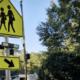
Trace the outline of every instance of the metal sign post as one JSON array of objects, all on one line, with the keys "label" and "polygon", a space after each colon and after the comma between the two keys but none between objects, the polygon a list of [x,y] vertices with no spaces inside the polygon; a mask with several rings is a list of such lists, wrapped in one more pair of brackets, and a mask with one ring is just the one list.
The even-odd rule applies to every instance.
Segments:
[{"label": "metal sign post", "polygon": [[22,0],[20,0],[21,13],[22,17],[23,29],[23,44],[24,56],[24,63],[25,75],[25,80],[27,80],[27,60],[25,58],[26,54],[25,43],[25,36],[24,31],[24,27],[23,14],[23,9]]},{"label": "metal sign post", "polygon": [[[11,80],[10,77],[10,70],[6,70],[6,80]],[[9,54],[9,50],[10,49],[6,48],[5,49],[6,56],[10,55]],[[5,37],[5,42],[8,43],[8,37]]]}]

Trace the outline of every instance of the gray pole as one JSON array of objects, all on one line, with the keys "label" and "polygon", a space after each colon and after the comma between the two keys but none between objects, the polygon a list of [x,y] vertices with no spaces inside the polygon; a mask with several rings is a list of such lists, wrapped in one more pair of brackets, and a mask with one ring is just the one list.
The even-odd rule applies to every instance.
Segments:
[{"label": "gray pole", "polygon": [[22,0],[20,0],[21,13],[22,18],[23,30],[23,44],[24,56],[24,68],[25,74],[24,72],[25,76],[25,80],[27,80],[27,66],[26,68],[27,64],[27,60],[25,58],[26,53],[25,44],[25,36],[24,31],[24,27],[23,14],[23,9]]},{"label": "gray pole", "polygon": [[[6,70],[6,80],[11,80],[10,77],[10,70]],[[5,56],[9,56],[9,49],[7,48],[5,48],[5,54],[6,52]],[[5,37],[5,42],[9,43],[8,42],[8,37]]]}]

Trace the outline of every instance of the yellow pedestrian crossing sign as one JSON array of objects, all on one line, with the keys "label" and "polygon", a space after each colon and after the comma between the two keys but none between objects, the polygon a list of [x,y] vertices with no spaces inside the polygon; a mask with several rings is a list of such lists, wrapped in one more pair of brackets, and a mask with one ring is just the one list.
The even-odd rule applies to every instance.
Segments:
[{"label": "yellow pedestrian crossing sign", "polygon": [[15,69],[19,69],[20,67],[19,61],[20,62],[18,57],[6,57],[0,56],[0,69],[4,69],[2,70],[8,69],[12,70]]},{"label": "yellow pedestrian crossing sign", "polygon": [[10,1],[11,0],[0,0],[0,36],[4,36],[13,37],[23,37],[23,31],[22,22],[22,18],[18,12],[15,8]]}]

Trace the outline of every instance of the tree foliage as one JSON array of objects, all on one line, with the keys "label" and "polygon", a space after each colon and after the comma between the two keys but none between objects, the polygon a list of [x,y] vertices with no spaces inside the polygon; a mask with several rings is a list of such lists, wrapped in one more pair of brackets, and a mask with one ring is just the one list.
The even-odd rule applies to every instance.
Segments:
[{"label": "tree foliage", "polygon": [[59,80],[80,80],[79,74],[80,72],[80,67],[79,69],[80,65],[79,67],[80,63],[80,56],[76,56],[72,54],[60,53],[62,52],[58,53],[55,53],[50,55],[45,61],[42,65],[41,69],[39,71],[39,79],[41,80],[45,80],[46,77],[46,80],[48,80],[47,78],[48,76],[49,80],[53,79],[52,80],[58,79]]},{"label": "tree foliage", "polygon": [[41,55],[43,54],[37,53],[32,52],[30,55],[30,59],[28,60],[28,64],[30,64],[30,68],[29,73],[34,73],[35,71],[37,74],[41,66],[43,61],[46,56]]},{"label": "tree foliage", "polygon": [[72,48],[70,47],[75,48],[73,44],[78,43],[76,44],[80,44],[80,21],[79,14],[80,16],[80,11],[79,7],[80,7],[79,5],[80,1],[76,0],[66,0],[68,1],[64,0],[58,0],[59,4],[59,6],[55,5],[55,4],[52,0],[51,4],[51,8],[48,8],[47,11],[48,18],[46,22],[41,22],[41,23],[37,28],[37,33],[40,37],[40,41],[42,41],[42,44],[48,47],[49,50],[56,50],[61,49],[62,46],[63,48],[63,43],[65,42],[67,47],[68,47],[69,50],[74,51],[70,49]]},{"label": "tree foliage", "polygon": [[[40,37],[40,41],[42,41],[42,44],[48,47],[48,52],[47,52],[49,57],[44,61],[43,62],[43,63],[40,70],[39,71],[39,80],[47,80],[48,77],[48,80],[54,80],[56,79],[61,80],[80,80],[80,78],[78,74],[80,73],[79,65],[80,59],[79,61],[80,55],[79,56],[80,52],[80,16],[79,18],[80,14],[80,0],[58,0],[59,5],[57,6],[52,0],[51,3],[51,7],[47,9],[47,12],[48,18],[46,22],[41,22],[37,28],[37,33]],[[50,79],[52,78],[56,78],[54,79]]]}]

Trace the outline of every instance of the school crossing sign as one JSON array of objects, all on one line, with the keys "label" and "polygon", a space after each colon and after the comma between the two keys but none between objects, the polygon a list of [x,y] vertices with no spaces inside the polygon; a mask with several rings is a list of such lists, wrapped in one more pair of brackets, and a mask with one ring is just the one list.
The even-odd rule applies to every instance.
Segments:
[{"label": "school crossing sign", "polygon": [[[0,36],[4,36],[13,37],[23,37],[23,31],[22,22],[22,18],[18,12],[15,8],[10,1],[11,0],[0,0]],[[15,0],[15,1],[16,1],[17,0]]]}]

